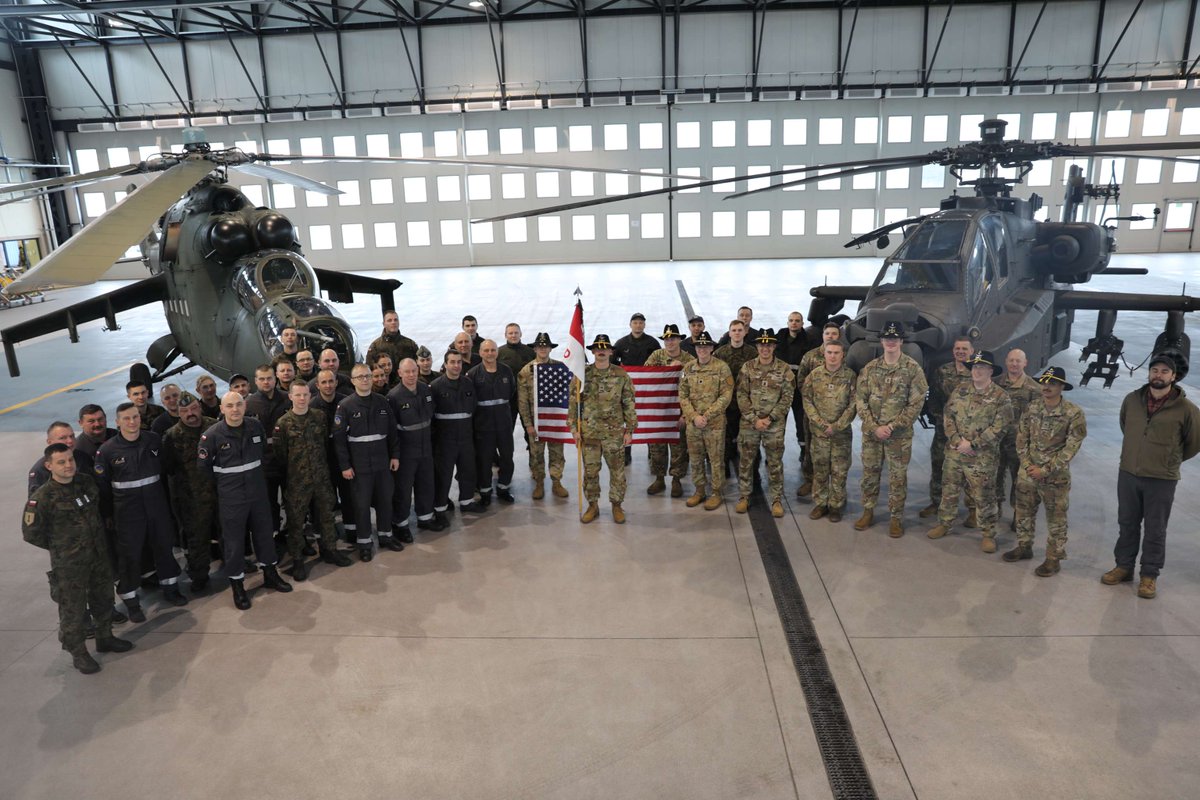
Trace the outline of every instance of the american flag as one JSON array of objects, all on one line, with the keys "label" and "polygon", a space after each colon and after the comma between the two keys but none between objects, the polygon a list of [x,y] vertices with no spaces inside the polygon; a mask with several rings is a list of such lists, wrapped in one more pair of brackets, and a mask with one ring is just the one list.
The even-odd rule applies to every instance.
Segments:
[{"label": "american flag", "polygon": [[535,412],[535,430],[538,438],[553,441],[574,442],[568,419],[569,396],[572,374],[569,367],[561,363],[535,364],[533,370],[536,403]]},{"label": "american flag", "polygon": [[678,443],[680,439],[678,425],[681,414],[679,403],[678,386],[682,368],[678,365],[664,366],[621,366],[629,375],[634,385],[637,420],[637,429],[632,438],[632,443]]}]

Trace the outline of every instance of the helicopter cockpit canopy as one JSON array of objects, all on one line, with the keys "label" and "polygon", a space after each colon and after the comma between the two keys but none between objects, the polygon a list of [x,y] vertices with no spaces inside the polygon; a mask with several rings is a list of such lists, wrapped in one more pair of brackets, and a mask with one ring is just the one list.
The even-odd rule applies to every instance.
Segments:
[{"label": "helicopter cockpit canopy", "polygon": [[287,250],[262,251],[240,259],[235,266],[236,272],[232,284],[242,303],[248,310],[255,312],[267,302],[277,296],[295,294],[310,296],[316,291],[316,277],[311,267],[301,255]]},{"label": "helicopter cockpit canopy", "polygon": [[924,220],[888,260],[874,290],[878,292],[921,290],[926,291],[959,291],[962,259],[960,253],[970,225],[970,218],[937,218]]}]

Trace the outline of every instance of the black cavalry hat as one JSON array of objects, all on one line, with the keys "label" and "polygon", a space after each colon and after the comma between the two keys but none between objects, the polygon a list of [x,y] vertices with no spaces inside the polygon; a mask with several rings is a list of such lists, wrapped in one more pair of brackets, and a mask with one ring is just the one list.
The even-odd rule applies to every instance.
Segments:
[{"label": "black cavalry hat", "polygon": [[991,351],[982,350],[976,351],[973,356],[967,359],[966,364],[969,368],[979,365],[983,365],[990,366],[993,371],[993,378],[999,375],[1004,371],[1003,367],[997,365],[994,355]]},{"label": "black cavalry hat", "polygon": [[669,338],[682,338],[677,324],[668,324],[664,326],[663,334],[658,338],[665,340]]},{"label": "black cavalry hat", "polygon": [[592,344],[587,346],[587,349],[594,351],[599,350],[612,350],[612,344],[610,338],[604,334],[598,334],[595,338]]},{"label": "black cavalry hat", "polygon": [[769,328],[763,328],[755,339],[756,344],[778,344],[778,340],[773,329]]},{"label": "black cavalry hat", "polygon": [[708,331],[704,330],[694,337],[692,342],[694,347],[699,347],[704,346],[711,347],[715,347],[716,343],[712,338]]},{"label": "black cavalry hat", "polygon": [[534,347],[547,347],[554,348],[558,346],[557,344],[552,342],[548,332],[538,332],[532,345]]},{"label": "black cavalry hat", "polygon": [[1063,385],[1064,392],[1074,389],[1073,385],[1067,382],[1065,370],[1061,367],[1051,366],[1045,369],[1037,379],[1040,384],[1048,384],[1052,382],[1057,382]]},{"label": "black cavalry hat", "polygon": [[903,340],[905,336],[903,323],[896,320],[887,320],[884,324],[879,335],[879,339],[890,338],[897,338]]}]

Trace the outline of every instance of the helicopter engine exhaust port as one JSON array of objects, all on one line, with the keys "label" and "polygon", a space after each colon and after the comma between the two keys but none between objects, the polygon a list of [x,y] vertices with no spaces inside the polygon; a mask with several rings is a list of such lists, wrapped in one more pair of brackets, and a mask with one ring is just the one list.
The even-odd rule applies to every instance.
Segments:
[{"label": "helicopter engine exhaust port", "polygon": [[1084,283],[1089,281],[1093,274],[1107,269],[1111,244],[1103,229],[1086,223],[1067,223],[1047,222],[1038,225],[1036,243],[1031,252],[1032,263],[1041,273],[1050,275],[1057,283]]}]

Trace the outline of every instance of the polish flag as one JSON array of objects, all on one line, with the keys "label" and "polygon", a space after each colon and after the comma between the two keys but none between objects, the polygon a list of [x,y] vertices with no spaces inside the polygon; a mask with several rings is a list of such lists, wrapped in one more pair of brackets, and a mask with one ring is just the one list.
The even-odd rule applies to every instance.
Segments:
[{"label": "polish flag", "polygon": [[584,341],[583,318],[583,312],[581,300],[577,300],[566,343],[562,356],[562,360],[570,369],[573,374],[582,382],[586,365]]}]

